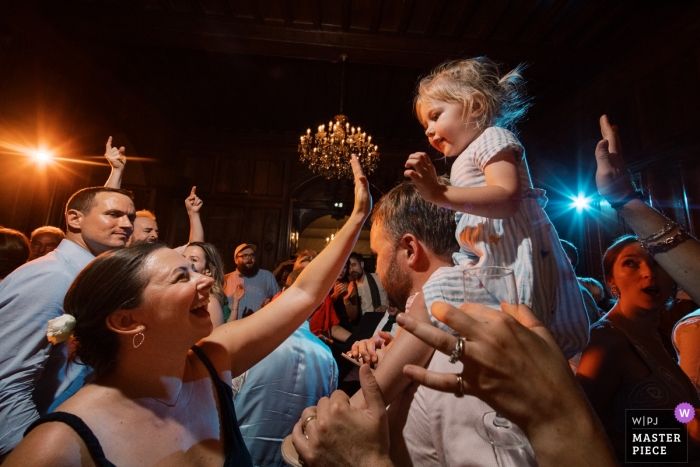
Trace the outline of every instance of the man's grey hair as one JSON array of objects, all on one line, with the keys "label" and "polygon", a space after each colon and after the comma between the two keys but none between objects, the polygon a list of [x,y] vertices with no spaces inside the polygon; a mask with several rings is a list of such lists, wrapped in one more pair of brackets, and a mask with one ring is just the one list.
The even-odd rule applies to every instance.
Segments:
[{"label": "man's grey hair", "polygon": [[[371,217],[372,225],[381,226],[392,242],[398,243],[402,236],[406,234],[412,234],[433,253],[446,259],[450,259],[453,253],[459,249],[455,234],[456,227],[454,210],[440,207],[423,199],[412,182],[405,181],[394,188],[381,198],[375,206]],[[440,184],[449,185],[447,177],[440,177]]]}]

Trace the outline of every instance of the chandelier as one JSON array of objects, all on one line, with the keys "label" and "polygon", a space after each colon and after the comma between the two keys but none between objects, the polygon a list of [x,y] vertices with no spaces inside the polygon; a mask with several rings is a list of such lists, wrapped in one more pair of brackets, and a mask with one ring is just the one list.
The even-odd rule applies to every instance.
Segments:
[{"label": "chandelier", "polygon": [[300,137],[299,151],[301,162],[306,163],[314,174],[323,176],[327,179],[336,179],[347,178],[352,179],[353,175],[349,159],[352,154],[356,155],[366,175],[372,172],[376,167],[379,160],[378,146],[371,143],[372,137],[363,132],[360,127],[352,127],[343,113],[343,105],[345,78],[345,63],[347,55],[343,53],[340,57],[343,62],[341,89],[341,97],[340,112],[328,125],[328,129],[324,124],[320,125],[315,135],[311,135],[311,129],[307,130],[306,134]]}]

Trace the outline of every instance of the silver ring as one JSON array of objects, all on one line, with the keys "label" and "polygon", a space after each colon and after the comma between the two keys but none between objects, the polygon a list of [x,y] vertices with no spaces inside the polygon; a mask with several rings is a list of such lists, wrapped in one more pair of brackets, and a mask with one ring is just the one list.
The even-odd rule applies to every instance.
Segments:
[{"label": "silver ring", "polygon": [[462,338],[458,338],[454,350],[453,350],[449,359],[449,362],[453,364],[460,360],[461,354],[462,356],[463,350],[464,342]]},{"label": "silver ring", "polygon": [[317,418],[317,415],[315,414],[310,416],[309,416],[303,421],[302,426],[302,432],[307,439],[308,439],[308,435],[306,433],[306,427],[309,422]]},{"label": "silver ring", "polygon": [[459,398],[464,397],[463,382],[461,375],[457,374],[457,388],[455,392],[455,396]]}]

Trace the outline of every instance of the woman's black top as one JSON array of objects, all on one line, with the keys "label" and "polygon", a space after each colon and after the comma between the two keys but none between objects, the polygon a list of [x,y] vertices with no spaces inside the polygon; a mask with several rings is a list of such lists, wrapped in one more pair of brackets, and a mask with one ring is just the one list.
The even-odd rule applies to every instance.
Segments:
[{"label": "woman's black top", "polygon": [[[253,466],[252,460],[244,442],[238,426],[233,401],[233,396],[231,387],[220,379],[216,370],[204,352],[197,345],[191,348],[208,370],[216,388],[221,412],[226,453],[224,467]],[[68,425],[79,435],[86,445],[90,454],[97,466],[102,467],[116,467],[113,463],[106,459],[100,443],[88,426],[78,416],[64,412],[55,412],[45,415],[30,425],[25,432],[25,436],[38,425],[48,422],[62,422]]]}]

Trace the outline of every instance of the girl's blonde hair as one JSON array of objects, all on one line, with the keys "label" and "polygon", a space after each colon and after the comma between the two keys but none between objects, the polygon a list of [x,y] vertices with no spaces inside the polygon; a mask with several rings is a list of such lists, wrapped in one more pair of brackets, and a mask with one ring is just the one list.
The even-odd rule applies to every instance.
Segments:
[{"label": "girl's blonde hair", "polygon": [[[523,117],[531,104],[525,93],[525,82],[521,74],[526,66],[521,64],[509,73],[501,76],[498,64],[486,57],[477,57],[472,59],[449,61],[440,65],[420,81],[414,101],[414,110],[418,114],[419,108],[426,100],[431,99],[462,104],[464,116],[473,111],[476,98],[483,106],[483,112],[477,119],[477,128],[482,129],[489,126],[495,126],[510,129]],[[476,92],[484,97],[475,98]]]}]

